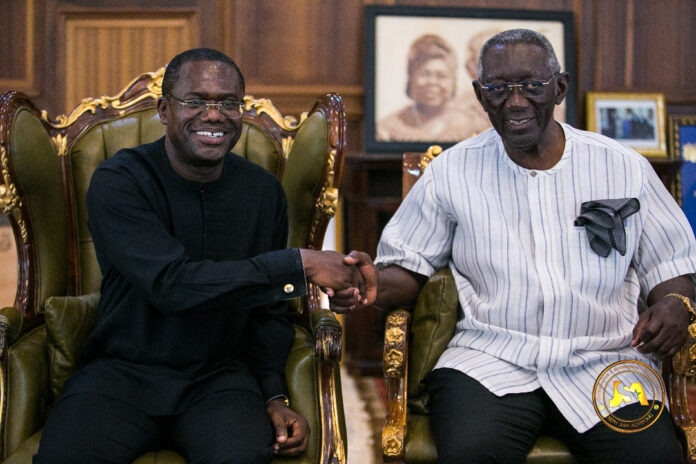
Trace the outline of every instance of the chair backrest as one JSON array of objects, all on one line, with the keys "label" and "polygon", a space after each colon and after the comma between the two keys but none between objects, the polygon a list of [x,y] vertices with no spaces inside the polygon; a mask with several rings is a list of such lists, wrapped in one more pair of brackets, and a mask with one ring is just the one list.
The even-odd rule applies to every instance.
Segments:
[{"label": "chair backrest", "polygon": [[[42,313],[46,298],[57,295],[78,295],[99,291],[101,277],[86,219],[85,194],[92,174],[98,165],[121,149],[156,140],[164,134],[164,127],[158,120],[156,101],[161,95],[163,68],[156,72],[144,74],[135,79],[115,97],[87,98],[70,114],[51,119],[45,111],[40,112],[25,95],[15,92],[0,94],[0,208],[9,218],[16,238],[19,267],[18,288],[15,305],[28,320]],[[273,172],[281,181],[288,197],[289,233],[288,246],[320,249],[329,219],[335,214],[339,182],[345,146],[345,109],[340,95],[328,94],[318,100],[311,111],[302,115],[299,121],[290,116],[283,116],[269,100],[245,96],[243,132],[233,151]],[[296,309],[300,312],[318,307],[318,290],[314,288]]]}]

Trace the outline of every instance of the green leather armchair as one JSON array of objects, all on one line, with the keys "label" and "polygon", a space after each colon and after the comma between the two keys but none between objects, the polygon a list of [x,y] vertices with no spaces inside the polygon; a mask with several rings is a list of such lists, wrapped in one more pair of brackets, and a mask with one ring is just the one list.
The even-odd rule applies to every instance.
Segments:
[{"label": "green leather armchair", "polygon": [[[99,164],[122,148],[154,141],[165,133],[158,119],[155,102],[160,95],[164,68],[135,78],[118,96],[85,99],[72,113],[52,119],[44,112],[39,112],[24,94],[11,91],[0,95],[0,207],[10,221],[17,245],[19,279],[14,307],[0,308],[0,456],[9,463],[29,463],[38,446],[41,429],[48,410],[74,368],[80,349],[94,325],[101,277],[86,221],[85,196],[90,177]],[[287,195],[290,227],[288,247],[321,248],[327,224],[335,212],[346,134],[345,108],[339,95],[331,94],[321,97],[310,111],[299,118],[285,117],[267,100],[245,96],[243,133],[233,151],[273,172],[281,181]],[[277,460],[290,463],[345,463],[347,444],[340,385],[341,328],[333,314],[320,306],[318,289],[311,287],[308,296],[292,303],[296,337],[285,369],[292,407],[308,419],[312,431],[307,451],[295,458]],[[137,463],[182,463],[184,458],[171,451],[161,450],[136,459]]]},{"label": "green leather armchair", "polygon": [[[428,420],[428,395],[423,380],[432,369],[453,335],[459,311],[458,293],[450,269],[445,269],[438,272],[427,281],[420,293],[415,306],[411,311],[400,309],[388,313],[385,328],[383,364],[387,385],[387,415],[382,434],[382,453],[384,463],[434,464],[438,459]],[[670,410],[675,423],[683,433],[687,462],[696,462],[696,425],[689,412],[686,393],[687,379],[695,374],[696,346],[693,341],[696,334],[696,323],[689,327],[690,337],[685,346],[668,362],[663,363],[663,377],[671,406]],[[549,436],[541,436],[528,455],[527,463],[571,463],[576,462],[561,441]],[[433,146],[425,153],[405,153],[403,161],[403,197],[407,193],[430,161],[443,150],[438,146]]]}]

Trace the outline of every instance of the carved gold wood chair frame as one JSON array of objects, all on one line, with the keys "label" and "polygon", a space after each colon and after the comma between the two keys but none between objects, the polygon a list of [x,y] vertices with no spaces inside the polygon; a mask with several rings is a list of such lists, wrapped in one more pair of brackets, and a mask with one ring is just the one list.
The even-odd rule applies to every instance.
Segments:
[{"label": "carved gold wood chair frame", "polygon": [[[409,326],[411,317],[410,311],[396,309],[387,316],[384,341],[383,368],[387,383],[387,417],[382,433],[382,453],[384,463],[406,463],[405,444],[408,431],[407,422],[408,415],[407,400]],[[696,322],[688,327],[689,334],[686,344],[669,360],[663,361],[662,374],[667,391],[672,418],[675,424],[684,434],[685,451],[687,462],[696,463],[696,422],[692,417],[689,409],[687,391],[690,381],[696,374]],[[443,151],[438,145],[430,147],[426,153],[405,153],[403,161],[403,197],[409,191],[429,162]]]},{"label": "carved gold wood chair frame", "polygon": [[[68,155],[72,146],[81,134],[97,124],[147,108],[154,108],[162,92],[163,67],[155,72],[146,73],[134,79],[117,95],[85,99],[69,114],[51,118],[45,110],[39,112],[25,94],[11,91],[0,95],[0,211],[8,217],[15,236],[18,256],[18,285],[14,305],[23,317],[22,332],[41,323],[41,318],[37,306],[36,274],[31,225],[20,187],[13,181],[13,168],[9,149],[10,143],[8,133],[12,116],[19,107],[29,108],[39,117],[55,145],[64,179],[64,196],[67,204],[73,204],[73,193],[70,188],[70,171]],[[329,150],[313,208],[311,223],[304,246],[308,248],[321,249],[328,222],[335,215],[338,201],[338,190],[346,141],[346,121],[343,100],[339,95],[332,93],[320,98],[311,112],[302,114],[299,120],[292,116],[284,116],[269,99],[257,99],[250,95],[244,97],[243,122],[257,127],[270,136],[278,152],[282,154],[282,164],[277,175],[281,178],[296,135],[310,113],[319,108],[331,126],[327,141]],[[321,417],[321,433],[321,463],[346,464],[345,424],[339,410],[340,390],[335,381],[342,353],[341,326],[329,310],[321,308],[319,289],[310,284],[308,294],[296,308],[296,322],[313,327],[316,332],[314,351],[317,362],[318,394]],[[72,230],[68,246],[70,273],[68,295],[79,295],[79,266],[77,236]],[[15,334],[8,333],[15,325],[0,319],[0,357],[4,358],[4,351]],[[3,378],[4,372],[0,370],[0,411],[4,411],[6,393]],[[76,227],[74,213],[69,207],[69,227]],[[0,432],[4,433],[6,425],[2,420]]]}]

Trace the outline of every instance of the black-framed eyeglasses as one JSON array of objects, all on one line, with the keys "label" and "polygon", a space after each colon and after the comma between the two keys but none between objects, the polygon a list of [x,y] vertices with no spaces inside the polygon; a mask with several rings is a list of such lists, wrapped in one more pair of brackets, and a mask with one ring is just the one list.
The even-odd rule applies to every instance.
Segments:
[{"label": "black-framed eyeglasses", "polygon": [[523,96],[528,97],[536,97],[543,94],[547,85],[548,86],[555,75],[546,81],[522,81],[518,83],[505,82],[485,84],[481,83],[481,87],[485,96],[493,100],[498,100],[507,98],[511,93],[513,88],[518,88]]},{"label": "black-framed eyeglasses", "polygon": [[226,99],[211,103],[205,100],[196,98],[183,100],[177,98],[170,94],[166,95],[178,103],[188,112],[194,115],[196,115],[213,107],[217,109],[228,117],[239,117],[243,112],[243,107],[244,103],[241,101]]}]

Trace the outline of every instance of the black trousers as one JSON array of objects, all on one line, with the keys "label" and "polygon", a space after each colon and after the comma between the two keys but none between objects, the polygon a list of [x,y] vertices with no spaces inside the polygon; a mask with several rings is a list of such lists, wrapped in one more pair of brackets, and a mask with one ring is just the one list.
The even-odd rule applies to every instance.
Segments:
[{"label": "black trousers", "polygon": [[[549,397],[540,389],[528,393],[512,394],[499,397],[491,393],[477,381],[459,371],[451,369],[436,369],[427,378],[431,411],[431,428],[436,445],[439,463],[524,463],[527,455],[538,438],[542,433],[555,436],[565,442],[577,461],[581,463],[655,463],[666,464],[683,462],[682,450],[669,413],[665,410],[656,423],[641,432],[633,433],[623,433],[612,430],[601,422],[585,433],[578,433],[565,419]],[[624,408],[641,407],[636,403]]]},{"label": "black trousers", "polygon": [[226,391],[211,395],[187,408],[180,416],[151,417],[127,403],[104,395],[89,393],[72,395],[58,401],[52,410],[43,430],[38,454],[33,459],[34,464],[122,463],[130,464],[138,457],[148,451],[165,448],[180,452],[188,463],[221,463],[248,464],[271,463],[272,457],[273,429],[261,395],[246,391]]}]

